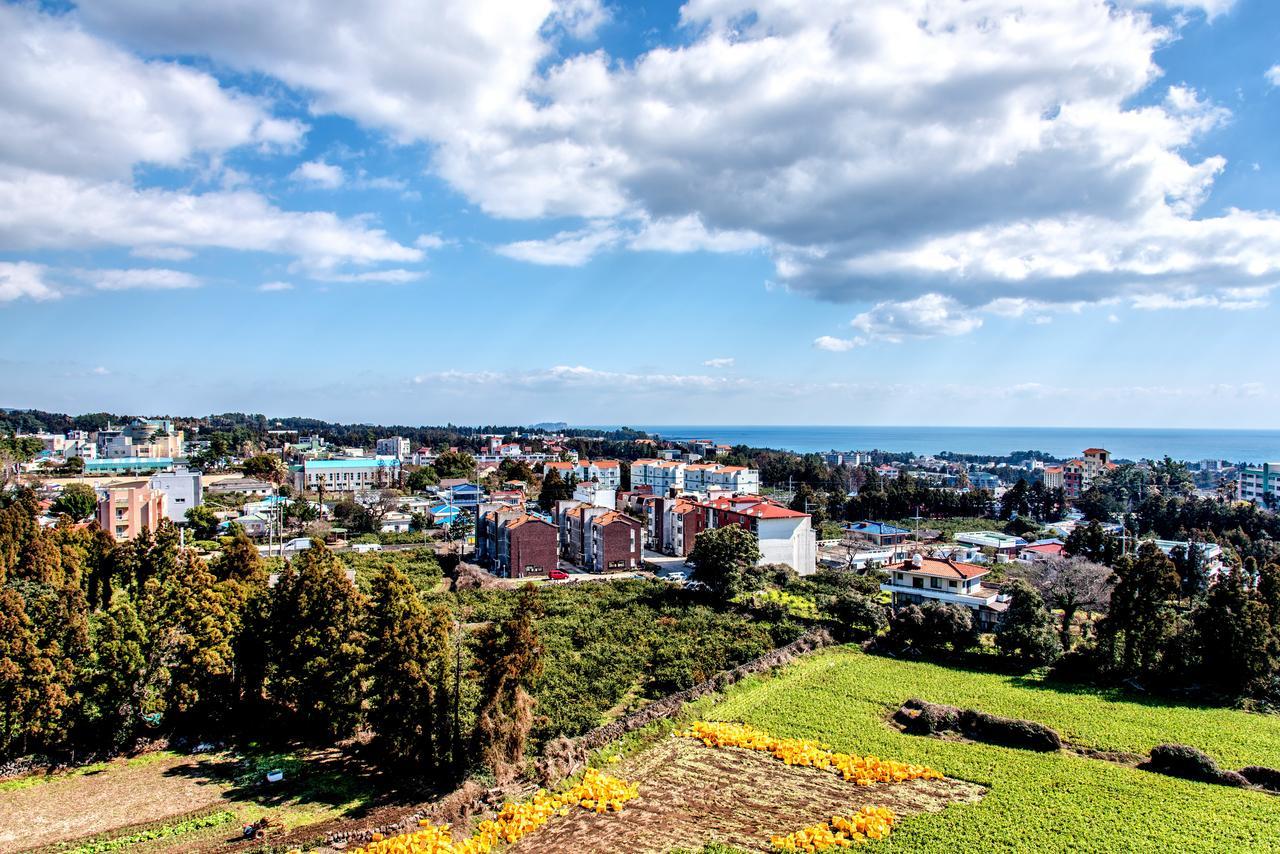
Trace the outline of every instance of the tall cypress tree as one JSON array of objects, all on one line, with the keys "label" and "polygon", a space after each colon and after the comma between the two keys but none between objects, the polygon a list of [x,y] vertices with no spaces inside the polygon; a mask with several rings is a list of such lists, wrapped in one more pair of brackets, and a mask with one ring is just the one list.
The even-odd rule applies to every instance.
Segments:
[{"label": "tall cypress tree", "polygon": [[430,609],[421,601],[409,577],[394,564],[386,563],[372,581],[372,605],[369,614],[368,673],[371,678],[368,719],[386,755],[396,757],[419,772],[434,774],[453,766],[453,741],[449,682],[451,674],[450,614],[442,605]]},{"label": "tall cypress tree", "polygon": [[535,620],[543,612],[536,587],[530,584],[521,589],[516,607],[511,616],[497,625],[488,627],[482,638],[482,650],[480,654],[481,692],[473,736],[472,756],[480,759],[502,782],[514,775],[523,761],[525,745],[533,722],[533,684],[542,671],[542,651],[538,638]]},{"label": "tall cypress tree", "polygon": [[298,725],[309,736],[336,738],[351,735],[359,720],[362,698],[361,683],[365,638],[362,628],[364,599],[346,576],[338,559],[318,540],[311,548],[298,555],[280,576],[272,595],[267,685],[270,696],[291,711]]}]

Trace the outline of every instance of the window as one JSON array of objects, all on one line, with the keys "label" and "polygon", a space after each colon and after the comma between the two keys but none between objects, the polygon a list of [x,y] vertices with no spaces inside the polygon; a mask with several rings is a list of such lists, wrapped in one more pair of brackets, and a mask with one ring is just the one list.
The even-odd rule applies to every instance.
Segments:
[{"label": "window", "polygon": [[954,580],[948,580],[948,587],[953,589],[957,587],[957,582]]},{"label": "window", "polygon": [[924,582],[923,578],[913,577],[912,580],[912,584],[913,588],[922,589],[924,588]]},{"label": "window", "polygon": [[934,589],[940,589],[941,587],[940,580],[936,578],[930,578],[930,587]]}]

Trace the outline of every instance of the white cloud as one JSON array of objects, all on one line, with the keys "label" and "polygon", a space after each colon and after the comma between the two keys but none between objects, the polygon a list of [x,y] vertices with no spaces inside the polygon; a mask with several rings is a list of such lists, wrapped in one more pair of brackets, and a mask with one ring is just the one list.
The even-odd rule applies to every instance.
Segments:
[{"label": "white cloud", "polygon": [[401,284],[419,280],[425,277],[426,272],[404,269],[389,269],[359,273],[313,273],[312,278],[324,281],[359,283],[388,283]]},{"label": "white cloud", "polygon": [[305,266],[328,270],[342,263],[420,262],[423,251],[400,244],[361,221],[340,219],[332,213],[283,211],[251,191],[214,192],[198,194],[159,189],[137,189],[121,183],[101,183],[28,171],[16,172],[0,167],[0,250],[81,249],[115,245],[209,247],[296,255]]},{"label": "white cloud", "polygon": [[15,262],[0,261],[0,303],[12,301],[21,298],[27,298],[39,301],[59,298],[60,294],[57,288],[46,281],[47,268],[42,265],[25,261]]},{"label": "white cloud", "polygon": [[597,29],[609,20],[609,10],[598,0],[557,0],[548,23],[561,28],[576,39],[586,39],[593,35]]},{"label": "white cloud", "polygon": [[175,246],[151,246],[149,247],[136,247],[128,253],[133,257],[155,260],[180,261],[189,260],[194,257],[194,253],[184,248]]},{"label": "white cloud", "polygon": [[824,335],[815,339],[813,343],[814,347],[821,350],[832,352],[846,352],[860,346],[864,346],[867,342],[862,338],[847,339]]},{"label": "white cloud", "polygon": [[1263,74],[1267,82],[1273,87],[1280,87],[1280,64],[1274,64]]},{"label": "white cloud", "polygon": [[620,229],[605,225],[594,224],[578,231],[562,231],[547,239],[519,241],[498,246],[495,250],[505,256],[534,264],[557,266],[582,266],[599,252],[616,245],[623,239],[624,234]]},{"label": "white cloud", "polygon": [[983,322],[982,318],[953,299],[942,294],[930,293],[911,300],[896,302],[889,301],[878,303],[870,311],[859,314],[850,324],[870,339],[879,339],[898,344],[906,339],[964,335],[979,328]]},{"label": "white cloud", "polygon": [[271,281],[259,285],[257,289],[261,292],[280,292],[292,290],[295,287],[291,283],[282,281]]},{"label": "white cloud", "polygon": [[32,6],[0,4],[0,126],[0,162],[37,170],[102,178],[127,178],[136,162],[183,167],[197,153],[217,154],[245,144],[289,150],[300,142],[304,129],[299,122],[274,118],[263,100],[224,90],[212,75],[175,62],[145,61],[82,30],[73,14],[45,15]]},{"label": "white cloud", "polygon": [[294,181],[320,188],[333,189],[340,187],[344,182],[345,176],[341,167],[326,162],[321,159],[303,162],[289,175]]},{"label": "white cloud", "polygon": [[641,229],[628,240],[628,247],[635,250],[650,250],[681,253],[700,251],[727,252],[739,252],[761,248],[767,245],[767,241],[759,235],[748,231],[708,231],[695,213],[684,217],[644,222]]},{"label": "white cloud", "polygon": [[639,394],[681,392],[691,391],[749,393],[752,388],[752,380],[722,375],[674,374],[601,370],[581,365],[561,365],[543,369],[511,372],[491,371],[449,371],[424,373],[413,378],[413,384],[457,388],[485,387],[490,393],[501,387],[514,387],[525,392],[554,389],[598,390],[609,393],[632,393]]},{"label": "white cloud", "polygon": [[141,289],[150,290],[164,290],[198,288],[202,282],[194,275],[185,272],[161,268],[133,268],[122,269],[81,270],[76,272],[77,276],[89,283],[98,290],[113,291]]},{"label": "white cloud", "polygon": [[972,307],[1011,297],[1042,303],[1100,302],[1170,288],[1250,287],[1268,283],[1280,262],[1280,222],[1269,212],[1232,211],[1203,219],[1195,214],[1226,161],[1196,154],[1196,143],[1228,113],[1182,85],[1149,97],[1161,74],[1155,52],[1178,36],[1175,29],[1157,25],[1144,9],[1200,10],[1210,18],[1230,10],[1229,0],[1066,0],[1033,4],[1020,0],[842,0],[805,4],[775,0],[690,0],[681,8],[682,38],[620,61],[602,50],[573,53],[558,34],[599,27],[597,5],[536,0],[511,6],[490,0],[422,5],[405,0],[364,8],[334,0],[298,5],[199,0],[177,6],[140,0],[83,0],[78,13],[96,30],[113,34],[153,55],[206,55],[233,68],[273,75],[310,97],[313,112],[342,114],[404,142],[428,141],[434,170],[490,215],[519,218],[578,216],[587,222],[544,240],[514,241],[498,251],[533,263],[583,265],[594,253],[617,247],[735,251],[767,242],[781,283],[793,292],[833,301],[904,304],[932,293]]},{"label": "white cloud", "polygon": [[98,366],[93,368],[91,372],[93,375],[100,376],[105,376],[111,373],[108,369],[103,366]]},{"label": "white cloud", "polygon": [[1267,299],[1274,286],[1226,287],[1214,293],[1202,293],[1192,288],[1183,288],[1168,292],[1153,292],[1134,295],[1131,300],[1131,307],[1141,310],[1169,310],[1216,308],[1226,310],[1250,310],[1264,308],[1267,304]]},{"label": "white cloud", "polygon": [[429,251],[441,248],[448,245],[449,241],[437,234],[425,233],[420,235],[415,239],[414,244],[418,248]]},{"label": "white cloud", "polygon": [[705,360],[702,366],[718,369],[732,368],[735,364],[735,358],[731,357],[718,357]]}]

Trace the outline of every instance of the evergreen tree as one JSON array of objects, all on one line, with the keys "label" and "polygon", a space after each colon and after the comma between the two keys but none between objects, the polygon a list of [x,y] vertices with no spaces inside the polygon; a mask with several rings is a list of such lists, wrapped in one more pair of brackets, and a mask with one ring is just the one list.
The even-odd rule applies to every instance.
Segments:
[{"label": "evergreen tree", "polygon": [[137,718],[141,711],[141,688],[145,682],[146,661],[144,627],[131,603],[121,598],[107,610],[93,614],[90,619],[90,643],[92,651],[80,679],[84,696],[81,712],[82,740],[90,744],[117,748],[125,745],[134,731]]},{"label": "evergreen tree", "polygon": [[1024,580],[1016,579],[1001,590],[1010,596],[1008,607],[996,636],[996,643],[1003,654],[1033,666],[1049,664],[1058,658],[1062,649],[1055,630],[1053,617],[1045,606],[1044,601],[1038,592]]},{"label": "evergreen tree", "polygon": [[1204,602],[1194,611],[1193,622],[1199,642],[1199,655],[1204,679],[1232,696],[1241,696],[1262,685],[1277,669],[1277,636],[1268,605],[1254,588],[1252,579],[1240,567],[1234,567],[1228,572],[1220,575],[1209,588]]},{"label": "evergreen tree", "polygon": [[514,776],[523,760],[525,744],[533,723],[534,700],[531,693],[534,682],[542,671],[542,654],[535,623],[542,610],[537,588],[530,584],[521,589],[515,610],[509,618],[485,630],[481,637],[480,668],[480,696],[472,742],[472,756],[478,758],[503,782]]},{"label": "evergreen tree", "polygon": [[748,592],[754,582],[756,565],[760,559],[757,536],[736,524],[699,532],[687,562],[694,566],[693,578],[707,586],[719,601],[726,603],[743,593]]},{"label": "evergreen tree", "polygon": [[372,602],[369,614],[368,671],[371,678],[368,720],[386,755],[422,772],[435,774],[453,766],[449,683],[451,675],[450,614],[442,604],[430,609],[424,605],[409,577],[393,563],[382,564],[372,583]]},{"label": "evergreen tree", "polygon": [[49,510],[54,514],[64,514],[68,516],[74,521],[80,521],[88,518],[95,513],[98,503],[98,496],[93,487],[85,483],[71,483],[66,486],[52,504]]},{"label": "evergreen tree", "polygon": [[1126,556],[1117,562],[1109,613],[1099,626],[1101,645],[1109,660],[1106,666],[1123,676],[1151,675],[1156,671],[1168,644],[1177,631],[1178,623],[1169,601],[1179,592],[1179,580],[1172,561],[1150,541],[1142,545],[1136,557]]},{"label": "evergreen tree", "polygon": [[543,480],[538,499],[538,504],[541,509],[547,512],[553,511],[556,501],[572,499],[573,487],[562,478],[557,470],[553,469],[546,474]]},{"label": "evergreen tree", "polygon": [[0,756],[26,751],[31,730],[31,719],[40,700],[41,683],[40,670],[48,666],[40,654],[31,620],[26,612],[24,600],[15,590],[0,588]]},{"label": "evergreen tree", "polygon": [[271,628],[267,669],[267,688],[271,696],[291,711],[305,735],[340,739],[351,734],[359,721],[364,637],[362,630],[364,599],[347,578],[341,562],[318,540],[310,548],[297,556],[280,576],[272,595]]}]

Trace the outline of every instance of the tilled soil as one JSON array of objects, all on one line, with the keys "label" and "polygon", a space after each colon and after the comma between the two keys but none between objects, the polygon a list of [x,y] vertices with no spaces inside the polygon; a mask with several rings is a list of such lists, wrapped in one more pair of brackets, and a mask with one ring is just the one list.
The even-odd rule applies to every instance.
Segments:
[{"label": "tilled soil", "polygon": [[611,769],[609,773],[639,784],[639,797],[627,803],[622,812],[600,815],[580,810],[555,820],[508,849],[508,854],[598,854],[617,852],[661,854],[675,848],[700,848],[712,840],[751,851],[770,851],[769,839],[869,805],[891,807],[899,816],[940,811],[952,803],[975,802],[987,792],[982,786],[955,780],[918,780],[859,787],[831,771],[787,765],[765,753],[735,748],[709,748],[692,739],[673,737]]},{"label": "tilled soil", "polygon": [[114,761],[103,772],[63,776],[26,788],[0,794],[0,851],[17,851],[166,818],[220,802],[226,786],[212,782],[201,775],[181,773],[180,769],[192,768],[198,763],[190,757],[176,756],[141,765],[130,766],[123,760]]}]

